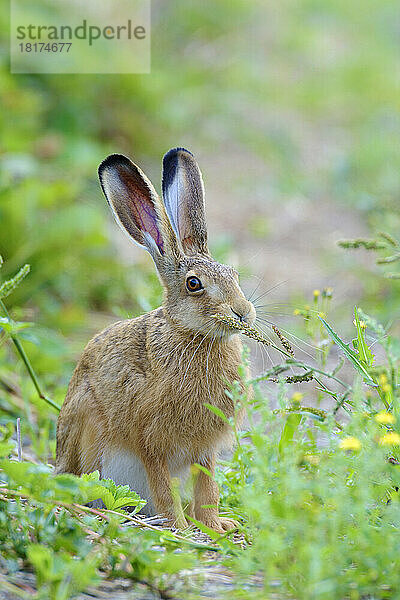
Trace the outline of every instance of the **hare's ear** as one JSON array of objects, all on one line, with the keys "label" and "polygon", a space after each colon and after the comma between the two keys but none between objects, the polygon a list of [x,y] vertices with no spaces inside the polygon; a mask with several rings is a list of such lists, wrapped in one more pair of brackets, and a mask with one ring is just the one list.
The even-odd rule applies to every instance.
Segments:
[{"label": "hare's ear", "polygon": [[101,187],[117,221],[121,228],[126,231],[133,240],[150,252],[155,262],[165,255],[180,254],[177,240],[167,216],[164,207],[151,183],[140,169],[125,156],[117,154],[112,154],[101,163],[98,170]]},{"label": "hare's ear", "polygon": [[183,148],[171,149],[164,157],[163,162],[162,190],[165,207],[173,228],[181,243],[184,252],[189,255],[199,254],[209,255],[207,244],[207,229],[205,217],[204,187],[200,170],[192,154]]}]

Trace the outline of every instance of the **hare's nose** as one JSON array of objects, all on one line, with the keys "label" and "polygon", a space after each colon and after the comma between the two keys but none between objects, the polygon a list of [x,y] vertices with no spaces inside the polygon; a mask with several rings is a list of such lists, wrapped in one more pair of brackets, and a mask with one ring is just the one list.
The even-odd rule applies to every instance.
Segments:
[{"label": "hare's nose", "polygon": [[230,306],[231,312],[240,323],[244,322],[250,325],[252,325],[255,320],[256,315],[255,310],[253,306],[249,301],[245,303],[235,305],[235,309]]},{"label": "hare's nose", "polygon": [[236,312],[236,311],[231,308],[232,313],[238,318],[240,322],[243,322],[248,313],[248,312],[245,314],[244,315]]}]

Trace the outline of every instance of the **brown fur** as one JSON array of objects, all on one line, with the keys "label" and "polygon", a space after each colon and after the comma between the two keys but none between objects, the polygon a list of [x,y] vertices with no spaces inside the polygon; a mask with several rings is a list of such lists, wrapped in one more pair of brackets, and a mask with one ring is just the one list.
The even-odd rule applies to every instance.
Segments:
[{"label": "brown fur", "polygon": [[[86,347],[72,377],[57,426],[57,472],[86,473],[97,469],[102,473],[104,454],[111,449],[130,452],[139,458],[145,470],[153,504],[156,510],[165,514],[172,522],[183,528],[187,523],[174,505],[170,473],[174,463],[181,468],[199,462],[213,474],[218,450],[231,442],[231,429],[203,404],[208,403],[220,408],[228,418],[234,415],[234,405],[225,392],[228,384],[238,379],[238,368],[241,362],[241,341],[234,331],[212,320],[212,314],[237,314],[251,324],[255,316],[254,307],[245,298],[239,286],[236,272],[230,267],[215,262],[205,252],[186,256],[169,223],[161,223],[169,217],[158,200],[159,226],[167,253],[159,256],[150,248],[165,289],[163,306],[138,318],[117,322],[93,338]],[[234,522],[218,515],[218,487],[213,479],[200,472],[194,485],[194,501],[190,510],[196,518],[219,532],[235,526]],[[199,293],[189,294],[186,287],[187,276],[198,276],[205,288]],[[216,508],[201,508],[212,504]],[[189,224],[184,228],[186,238]]]}]

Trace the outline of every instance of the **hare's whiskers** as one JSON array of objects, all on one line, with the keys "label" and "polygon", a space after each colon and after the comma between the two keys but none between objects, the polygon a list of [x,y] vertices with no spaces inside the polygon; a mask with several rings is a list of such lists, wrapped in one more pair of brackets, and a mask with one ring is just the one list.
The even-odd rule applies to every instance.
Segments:
[{"label": "hare's whiskers", "polygon": [[[271,302],[266,304],[261,305],[257,305],[253,304],[257,311],[261,312],[261,314],[275,316],[290,317],[294,317],[293,312],[281,313],[270,312],[262,309],[267,309],[265,308],[273,309],[277,309],[281,310],[286,307],[293,311],[297,309],[304,309],[304,306],[298,303],[297,304],[281,303],[276,303]],[[309,313],[313,313],[317,314],[321,311],[319,309],[315,309],[311,307],[308,307],[307,310]]]},{"label": "hare's whiskers", "polygon": [[[167,350],[164,354],[157,354],[158,358],[163,359],[167,357],[171,357],[171,350]],[[185,338],[175,346],[173,350],[174,350],[175,353],[187,340]]]},{"label": "hare's whiskers", "polygon": [[[260,329],[262,330],[265,335],[267,335],[267,333],[265,331],[265,326],[259,325]],[[293,375],[295,375],[295,371],[293,367],[294,366],[290,366],[289,368]],[[273,362],[271,366],[274,366]]]},{"label": "hare's whiskers", "polygon": [[[175,346],[174,347],[172,351],[168,350],[164,353],[166,354],[158,355],[159,358],[171,357],[172,354],[177,354],[177,350],[186,342],[187,342],[187,336],[185,336],[184,339]],[[182,351],[179,360],[179,363],[184,353],[187,349],[194,341],[197,337],[203,333],[202,331],[198,331],[189,341],[186,345]],[[212,319],[208,319],[205,324],[205,326],[207,326],[214,322],[213,321]]]},{"label": "hare's whiskers", "polygon": [[269,316],[274,318],[278,317],[285,318],[290,318],[294,316],[293,313],[276,312],[261,310],[260,307],[255,307],[257,312],[257,317],[258,315],[265,316]]},{"label": "hare's whiskers", "polygon": [[279,282],[265,291],[256,298],[254,300],[253,304],[255,304],[259,300],[264,297],[269,293],[271,292],[282,285],[283,285],[289,281],[289,279]]},{"label": "hare's whiskers", "polygon": [[[262,324],[258,324],[259,328],[262,332],[266,339],[270,340],[269,333],[266,329]],[[267,348],[265,348],[265,351],[268,357],[272,367],[273,365],[274,367],[274,363],[272,360]],[[290,367],[292,372],[294,373],[293,367]]]},{"label": "hare's whiskers", "polygon": [[[185,337],[179,344],[174,347],[172,351],[168,348],[166,352],[163,356],[164,357],[171,357],[172,354],[178,354],[178,350],[181,346],[187,342],[187,338]],[[179,363],[185,351],[196,338],[199,333],[197,333],[194,337],[190,339],[181,352],[179,360]]]},{"label": "hare's whiskers", "polygon": [[209,376],[208,378],[209,372],[209,358],[211,351],[213,345],[216,338],[216,332],[215,330],[214,335],[211,344],[209,345],[209,349],[207,354],[206,363],[206,380],[209,398],[210,398],[210,403],[212,403],[211,392],[210,394]]},{"label": "hare's whiskers", "polygon": [[194,358],[196,354],[200,347],[206,339],[211,331],[215,328],[215,323],[214,326],[210,328],[206,335],[202,339],[193,353],[193,354],[186,368],[180,387],[179,386],[179,390],[180,392],[182,388],[186,378],[187,373]]},{"label": "hare's whiskers", "polygon": [[372,338],[374,341],[371,343],[370,348],[371,348],[378,342],[380,343],[383,339],[387,338],[389,334],[385,334],[379,338]]},{"label": "hare's whiskers", "polygon": [[223,368],[222,355],[222,351],[221,353],[220,348],[218,348],[218,355],[220,368],[221,378],[222,380],[226,380],[225,372]]},{"label": "hare's whiskers", "polygon": [[[265,368],[264,356],[266,355],[271,366],[274,366],[274,363],[268,351],[267,347],[263,344],[257,344],[257,346],[261,346],[260,349],[261,355],[263,359],[263,373],[266,369]],[[260,328],[264,336],[268,339],[268,336],[261,326],[260,327]]]},{"label": "hare's whiskers", "polygon": [[[285,335],[297,341],[296,343],[292,341],[294,347],[298,349],[309,357],[315,358],[309,353],[297,342],[301,342],[303,344],[314,350],[320,350],[317,345],[312,344],[290,332],[279,325],[279,330],[285,333]],[[271,321],[263,317],[257,317],[256,320],[257,321],[264,323],[270,326],[274,326],[276,324]]]},{"label": "hare's whiskers", "polygon": [[261,347],[258,343],[256,346],[258,350],[259,348],[261,358],[262,360],[262,365],[263,371],[261,372],[265,372],[266,371],[265,364],[265,354],[262,350],[262,345]]},{"label": "hare's whiskers", "polygon": [[[204,333],[202,330],[199,330],[192,338],[184,348],[181,353],[179,360],[179,364],[181,360],[184,354],[184,353],[187,349],[196,339],[196,338]],[[205,324],[206,328],[207,327],[212,324],[213,324],[214,321],[212,319],[208,319]],[[186,341],[186,340],[187,339],[183,340]]]},{"label": "hare's whiskers", "polygon": [[251,293],[250,296],[247,297],[248,301],[251,301],[251,299],[255,293],[256,293],[260,286],[263,281],[263,279],[261,278],[257,278],[259,279],[258,283],[254,289]]}]

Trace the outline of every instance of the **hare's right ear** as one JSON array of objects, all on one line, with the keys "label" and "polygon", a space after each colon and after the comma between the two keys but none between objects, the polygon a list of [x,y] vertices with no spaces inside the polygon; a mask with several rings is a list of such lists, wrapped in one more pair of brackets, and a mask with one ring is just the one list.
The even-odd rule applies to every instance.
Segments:
[{"label": "hare's right ear", "polygon": [[119,225],[138,244],[148,250],[158,265],[162,257],[173,257],[178,260],[181,254],[179,249],[177,240],[167,216],[163,205],[160,201],[151,183],[140,169],[125,156],[118,154],[112,154],[101,163],[98,170],[101,186],[106,198]]},{"label": "hare's right ear", "polygon": [[162,188],[165,207],[171,223],[185,253],[189,255],[200,254],[210,256],[207,244],[207,228],[205,214],[204,187],[200,170],[191,152],[183,148],[173,148],[163,157],[163,165]]}]

